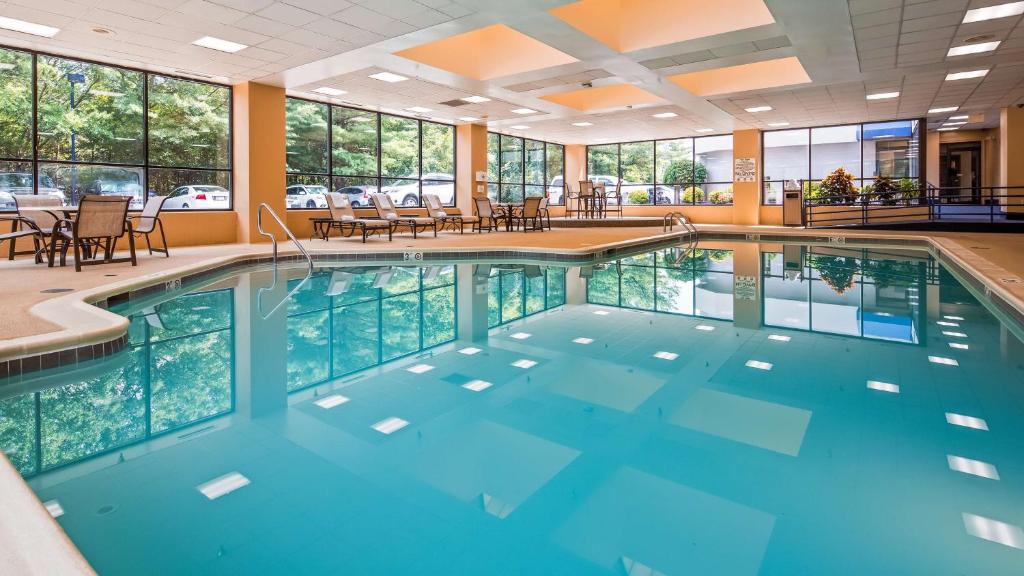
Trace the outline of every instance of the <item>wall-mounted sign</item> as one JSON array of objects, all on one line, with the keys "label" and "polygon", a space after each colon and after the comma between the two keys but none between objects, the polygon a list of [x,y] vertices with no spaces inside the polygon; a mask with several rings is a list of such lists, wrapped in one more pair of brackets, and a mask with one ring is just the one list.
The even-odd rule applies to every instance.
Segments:
[{"label": "wall-mounted sign", "polygon": [[757,300],[757,279],[753,276],[744,276],[738,275],[734,277],[734,293],[737,300]]},{"label": "wall-mounted sign", "polygon": [[734,159],[734,182],[757,182],[756,165],[756,159],[752,157],[740,157]]}]

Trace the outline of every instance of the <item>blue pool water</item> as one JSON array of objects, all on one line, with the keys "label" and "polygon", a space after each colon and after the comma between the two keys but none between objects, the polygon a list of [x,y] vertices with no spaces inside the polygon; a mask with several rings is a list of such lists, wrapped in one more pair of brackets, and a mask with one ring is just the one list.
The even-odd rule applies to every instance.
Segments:
[{"label": "blue pool water", "polygon": [[320,269],[306,282],[301,270],[249,270],[169,294],[111,308],[131,318],[129,349],[113,358],[0,383],[0,446],[99,574],[626,574],[707,575],[1024,574],[1024,348],[1015,333],[925,253],[894,249],[706,242],[696,249],[678,247],[580,267],[506,263]]}]

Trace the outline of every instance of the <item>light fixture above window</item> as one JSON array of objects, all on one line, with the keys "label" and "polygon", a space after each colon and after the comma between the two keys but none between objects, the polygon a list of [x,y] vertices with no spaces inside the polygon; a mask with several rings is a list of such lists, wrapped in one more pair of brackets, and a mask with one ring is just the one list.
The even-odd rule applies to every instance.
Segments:
[{"label": "light fixture above window", "polygon": [[37,36],[51,38],[61,31],[59,28],[44,25],[6,17],[0,17],[0,28]]},{"label": "light fixture above window", "polygon": [[480,120],[480,118],[467,116],[465,117],[459,117],[458,120],[465,122],[476,122]]},{"label": "light fixture above window", "polygon": [[210,36],[204,36],[192,42],[193,45],[228,53],[235,53],[249,47],[247,45],[226,40]]},{"label": "light fixture above window", "polygon": [[347,93],[346,91],[338,89],[324,86],[314,89],[313,92],[330,96],[339,96]]},{"label": "light fixture above window", "polygon": [[532,109],[526,108],[518,108],[511,111],[516,114],[525,115],[534,114],[538,113],[537,111]]},{"label": "light fixture above window", "polygon": [[385,82],[394,83],[405,81],[410,78],[389,72],[380,72],[371,75],[368,77],[375,79],[380,80]]},{"label": "light fixture above window", "polygon": [[965,55],[982,53],[996,50],[1002,42],[1000,41],[994,41],[992,42],[988,42],[951,47],[947,53],[947,57],[952,57]]},{"label": "light fixture above window", "polygon": [[930,114],[938,114],[950,112],[956,112],[959,108],[956,106],[949,107],[941,107],[929,109],[928,112]]},{"label": "light fixture above window", "polygon": [[699,133],[707,133],[715,131],[711,128],[699,128],[695,130],[695,131]]},{"label": "light fixture above window", "polygon": [[433,111],[433,109],[428,108],[420,106],[415,106],[404,109],[407,111],[417,113],[428,113]]},{"label": "light fixture above window", "polygon": [[945,81],[951,81],[979,78],[984,77],[990,71],[987,69],[980,69],[978,70],[966,71],[947,74]]},{"label": "light fixture above window", "polygon": [[785,127],[790,125],[790,123],[788,122],[772,122],[774,123],[769,123],[768,126],[773,127]]},{"label": "light fixture above window", "polygon": [[529,126],[523,125],[514,125],[509,127],[512,129],[517,130],[525,130],[530,128]]},{"label": "light fixture above window", "polygon": [[461,98],[461,100],[466,102],[473,103],[481,103],[490,101],[492,99],[477,95],[473,95],[471,96]]},{"label": "light fixture above window", "polygon": [[1024,14],[1024,1],[1020,1],[973,9],[967,11],[962,22],[964,24],[1019,15]]},{"label": "light fixture above window", "polygon": [[586,127],[593,126],[593,124],[589,122],[577,122],[572,124],[573,126],[582,127]]},{"label": "light fixture above window", "polygon": [[660,112],[662,113],[657,113],[652,115],[652,117],[657,118],[671,118],[676,117],[679,115],[677,113],[673,112]]},{"label": "light fixture above window", "polygon": [[766,105],[761,106],[757,106],[753,107],[745,108],[745,111],[749,113],[757,113],[769,111],[773,110],[772,106]]},{"label": "light fixture above window", "polygon": [[867,100],[878,100],[898,98],[900,94],[897,90],[893,92],[885,92],[869,94],[866,97]]}]

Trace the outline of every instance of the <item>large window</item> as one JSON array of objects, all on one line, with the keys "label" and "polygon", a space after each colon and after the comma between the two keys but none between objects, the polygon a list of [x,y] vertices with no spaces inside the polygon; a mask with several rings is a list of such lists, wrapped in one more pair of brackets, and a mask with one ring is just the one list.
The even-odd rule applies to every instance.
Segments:
[{"label": "large window", "polygon": [[488,196],[495,201],[505,203],[521,203],[525,197],[548,197],[551,204],[562,204],[564,172],[564,146],[557,144],[494,133],[488,133]]},{"label": "large window", "polygon": [[767,204],[781,204],[784,185],[789,180],[804,181],[805,193],[812,197],[817,192],[820,181],[839,168],[853,175],[855,185],[863,192],[870,190],[876,179],[883,177],[913,188],[919,186],[921,175],[919,159],[921,142],[920,121],[916,120],[856,124],[765,132],[762,136],[763,166],[762,203]]},{"label": "large window", "polygon": [[75,206],[84,194],[123,195],[131,197],[130,209],[141,209],[148,197],[169,196],[165,209],[231,209],[231,158],[230,141],[231,91],[229,87],[0,47],[0,211],[14,210],[18,195],[35,194],[57,197],[66,205]]},{"label": "large window", "polygon": [[[325,382],[454,340],[457,328],[455,266],[440,266],[424,267],[374,267],[328,271],[313,276],[307,289],[301,291],[288,305],[288,391],[294,391]],[[301,280],[292,280],[289,287],[293,287]]]},{"label": "large window", "polygon": [[640,205],[661,204],[689,204],[728,205],[733,203],[732,178],[732,135],[595,145],[587,147],[587,165],[588,179],[604,185],[610,193],[621,180],[621,192],[624,204]]},{"label": "large window", "polygon": [[346,194],[355,207],[371,207],[371,193],[386,192],[398,206],[421,206],[421,194],[436,194],[445,205],[455,205],[455,126],[292,98],[288,98],[286,104],[287,192],[287,208],[326,208],[326,192],[332,191]]}]

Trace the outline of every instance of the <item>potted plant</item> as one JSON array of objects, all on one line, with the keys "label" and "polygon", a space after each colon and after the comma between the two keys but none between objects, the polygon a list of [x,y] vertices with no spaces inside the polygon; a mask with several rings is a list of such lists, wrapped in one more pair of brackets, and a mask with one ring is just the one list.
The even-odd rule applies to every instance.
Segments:
[{"label": "potted plant", "polygon": [[727,188],[712,191],[709,195],[710,204],[721,205],[731,204],[733,201],[733,192],[732,187],[725,187]]},{"label": "potted plant", "polygon": [[683,194],[683,202],[688,204],[693,203],[704,203],[704,193],[703,188],[692,186],[687,188],[686,188]]},{"label": "potted plant", "polygon": [[857,188],[854,184],[854,179],[853,175],[847,172],[841,167],[839,167],[823,179],[820,183],[819,188],[822,199],[822,203],[829,204],[851,204],[856,201],[858,192]]},{"label": "potted plant", "polygon": [[838,256],[815,255],[809,258],[809,265],[819,272],[821,280],[833,290],[836,294],[841,295],[854,286],[854,279],[858,269],[857,259]]},{"label": "potted plant", "polygon": [[[867,199],[877,200],[884,205],[895,205],[897,202],[897,194],[899,189],[895,183],[889,178],[885,176],[879,176],[875,181],[871,194]],[[867,192],[867,186],[864,191]]]},{"label": "potted plant", "polygon": [[918,200],[921,196],[921,189],[919,183],[915,179],[907,178],[903,178],[898,181],[897,187],[899,191],[899,199],[902,200],[908,204],[913,204],[912,200]]}]

